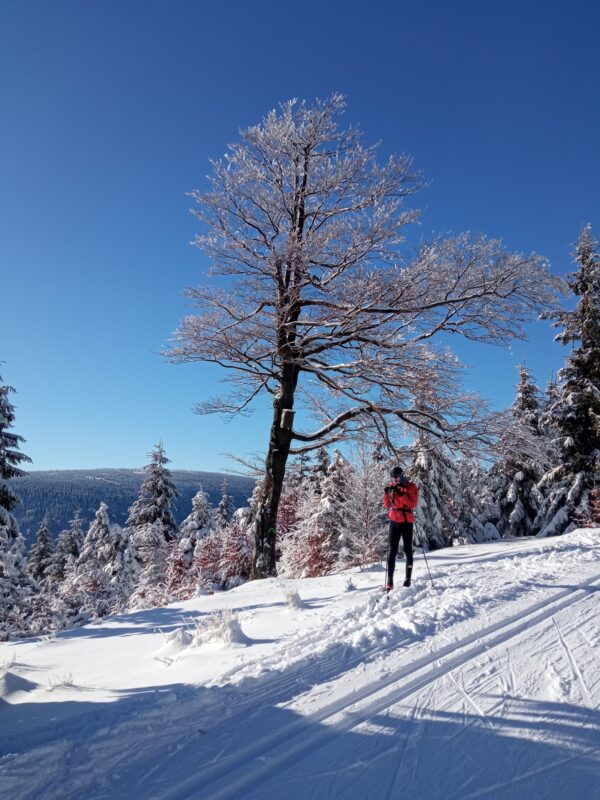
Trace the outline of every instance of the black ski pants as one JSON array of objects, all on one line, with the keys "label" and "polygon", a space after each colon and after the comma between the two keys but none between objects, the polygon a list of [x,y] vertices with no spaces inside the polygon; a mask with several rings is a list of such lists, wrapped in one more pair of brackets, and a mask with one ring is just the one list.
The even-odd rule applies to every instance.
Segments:
[{"label": "black ski pants", "polygon": [[406,570],[408,578],[412,571],[413,561],[413,522],[397,522],[390,520],[389,525],[388,576],[387,580],[389,584],[393,584],[393,578],[395,565],[400,539],[402,539],[403,547],[406,558]]}]

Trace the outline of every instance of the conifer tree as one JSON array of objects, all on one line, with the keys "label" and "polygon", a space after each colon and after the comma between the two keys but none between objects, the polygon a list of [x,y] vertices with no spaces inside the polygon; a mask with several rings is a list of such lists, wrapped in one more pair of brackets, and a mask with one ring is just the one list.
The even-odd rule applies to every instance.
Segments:
[{"label": "conifer tree", "polygon": [[499,510],[492,493],[489,476],[479,462],[463,458],[457,462],[457,472],[458,490],[457,501],[453,508],[457,523],[458,543],[463,544],[498,540],[500,536],[495,524],[499,516]]},{"label": "conifer tree", "polygon": [[411,478],[419,489],[419,501],[414,512],[415,524],[415,535],[420,543],[432,550],[448,546],[456,535],[457,526],[456,509],[459,494],[455,463],[441,445],[425,434],[420,434],[416,441],[411,472]]},{"label": "conifer tree", "polygon": [[162,604],[167,600],[167,544],[165,540],[163,523],[159,518],[152,523],[146,523],[135,528],[132,537],[140,567],[140,573],[134,590],[129,599],[128,607],[133,610],[153,608]]},{"label": "conifer tree", "polygon": [[224,478],[221,489],[221,498],[218,505],[216,513],[216,527],[223,530],[227,527],[231,520],[235,509],[233,499],[228,492],[229,488],[227,479]]},{"label": "conifer tree", "polygon": [[208,495],[200,488],[192,500],[192,511],[182,523],[180,529],[179,539],[171,544],[167,557],[167,596],[180,600],[186,600],[193,596],[198,580],[197,571],[194,567],[195,552],[199,542],[211,532],[214,520],[208,500]]},{"label": "conifer tree", "polygon": [[590,494],[598,485],[600,472],[600,258],[597,241],[588,225],[583,230],[576,244],[575,255],[578,270],[571,274],[568,283],[578,301],[574,310],[556,312],[548,317],[554,319],[554,326],[564,329],[555,339],[564,345],[574,345],[559,373],[560,396],[548,411],[555,432],[556,465],[546,472],[539,484],[547,495],[537,519],[541,536],[551,536],[572,530],[577,524],[577,518],[587,513]]},{"label": "conifer tree", "polygon": [[54,553],[54,548],[50,539],[47,515],[45,515],[39,527],[37,534],[35,543],[31,547],[28,560],[28,565],[30,574],[35,581],[39,583],[46,579],[50,574]]},{"label": "conifer tree", "polygon": [[247,507],[236,511],[231,521],[224,530],[219,563],[219,578],[225,589],[233,588],[249,579],[251,568],[251,558],[252,550],[250,534],[252,525],[251,512]]},{"label": "conifer tree", "polygon": [[543,499],[537,485],[543,474],[547,450],[547,445],[541,429],[542,404],[539,390],[525,365],[520,365],[516,395],[505,430],[498,445],[500,457],[490,472],[490,476],[499,513],[496,526],[501,536],[510,537],[536,534],[535,524],[541,503]]},{"label": "conifer tree", "polygon": [[9,394],[15,391],[9,386],[0,384],[0,642],[26,631],[27,601],[34,588],[33,582],[28,572],[25,554],[25,544],[15,518],[12,513],[19,502],[18,497],[7,481],[13,478],[25,475],[18,465],[31,460],[19,450],[24,439],[11,431],[15,418],[14,407],[9,399]]},{"label": "conifer tree", "polygon": [[178,534],[178,527],[172,512],[173,503],[179,495],[169,470],[166,466],[170,461],[166,456],[162,442],[158,442],[149,456],[151,460],[145,469],[147,476],[140,488],[140,493],[138,498],[129,509],[127,527],[132,530],[145,525],[152,525],[158,521],[162,528],[164,539],[170,541],[176,539]]},{"label": "conifer tree", "polygon": [[139,570],[139,563],[127,529],[110,523],[107,505],[102,502],[86,535],[76,567],[76,578],[78,585],[85,593],[85,610],[95,617],[101,617],[113,611],[122,610],[134,587]]},{"label": "conifer tree", "polygon": [[76,562],[80,554],[84,538],[81,519],[79,510],[77,510],[69,523],[69,528],[61,531],[57,537],[53,560],[50,569],[49,576],[53,582],[58,583],[64,581],[68,565]]}]

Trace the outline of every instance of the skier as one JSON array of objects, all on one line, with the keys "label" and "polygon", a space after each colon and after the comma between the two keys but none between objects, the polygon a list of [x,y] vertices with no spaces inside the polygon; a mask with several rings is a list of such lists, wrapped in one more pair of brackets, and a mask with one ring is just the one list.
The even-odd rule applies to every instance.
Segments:
[{"label": "skier", "polygon": [[408,480],[400,466],[396,466],[391,471],[392,484],[385,487],[384,498],[384,503],[389,512],[389,546],[387,566],[386,592],[393,590],[393,580],[396,557],[401,537],[406,558],[406,572],[404,584],[405,588],[411,585],[411,577],[413,565],[413,529],[414,517],[412,512],[416,507],[418,500],[418,489],[416,485]]}]

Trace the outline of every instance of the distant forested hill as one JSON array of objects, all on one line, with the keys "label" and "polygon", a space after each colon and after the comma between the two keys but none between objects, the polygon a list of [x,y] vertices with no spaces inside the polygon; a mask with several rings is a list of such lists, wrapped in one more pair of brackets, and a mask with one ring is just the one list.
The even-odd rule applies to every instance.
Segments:
[{"label": "distant forested hill", "polygon": [[[66,527],[75,510],[80,509],[85,531],[101,501],[108,503],[110,520],[123,525],[127,517],[127,509],[136,498],[145,475],[144,470],[124,469],[96,469],[86,470],[35,471],[22,478],[14,479],[11,484],[22,501],[15,512],[20,528],[28,544],[32,542],[43,517],[48,514],[50,532],[54,536]],[[247,505],[254,486],[254,479],[208,472],[172,470],[172,474],[181,495],[175,508],[176,519],[179,523],[191,512],[191,499],[201,486],[208,495],[212,506],[217,506],[221,495],[221,487],[225,476],[236,507]]]}]

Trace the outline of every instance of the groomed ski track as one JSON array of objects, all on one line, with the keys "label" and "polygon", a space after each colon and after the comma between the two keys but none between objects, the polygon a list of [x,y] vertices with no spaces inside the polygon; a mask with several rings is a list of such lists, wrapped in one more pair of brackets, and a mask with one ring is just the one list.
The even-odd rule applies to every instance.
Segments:
[{"label": "groomed ski track", "polygon": [[[374,687],[367,686],[353,691],[296,723],[267,735],[234,757],[225,759],[203,770],[201,779],[195,777],[159,795],[166,800],[185,800],[192,797],[200,797],[212,800],[229,800],[249,796],[249,792],[264,783],[268,778],[282,773],[287,766],[305,757],[342,731],[351,730],[387,708],[418,693],[444,675],[450,673],[485,652],[502,645],[548,620],[555,621],[555,615],[589,598],[589,589],[600,587],[600,578],[595,578],[584,582],[579,589],[568,589],[558,593],[550,600],[537,603],[528,609],[489,626],[478,633],[466,637],[412,663],[391,672]],[[307,738],[304,733],[316,723],[328,726]],[[588,749],[590,753],[600,750],[600,741],[597,747]]]}]

